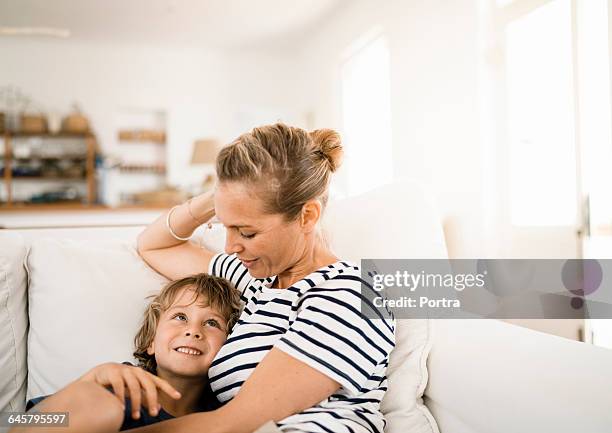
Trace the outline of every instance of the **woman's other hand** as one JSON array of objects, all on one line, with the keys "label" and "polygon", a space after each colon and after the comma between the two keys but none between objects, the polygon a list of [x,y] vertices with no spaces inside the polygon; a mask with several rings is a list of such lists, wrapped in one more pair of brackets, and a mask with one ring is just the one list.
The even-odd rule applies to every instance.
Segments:
[{"label": "woman's other hand", "polygon": [[89,382],[93,382],[105,387],[109,386],[124,407],[126,391],[131,401],[132,416],[135,420],[140,417],[140,408],[143,402],[148,409],[151,416],[157,416],[160,408],[158,401],[158,390],[163,392],[173,399],[179,399],[182,395],[166,381],[138,367],[123,364],[113,363],[106,363],[95,367],[82,376],[78,381]]},{"label": "woman's other hand", "polygon": [[[210,261],[214,255],[214,253],[198,246],[191,242],[175,238],[172,233],[183,239],[189,237],[200,225],[208,223],[215,215],[214,204],[214,191],[208,191],[176,207],[168,218],[170,210],[166,211],[154,222],[147,226],[143,232],[139,234],[137,241],[137,250],[139,254],[148,265],[167,278],[173,280],[179,279],[196,273],[207,272]],[[168,229],[168,224],[173,232]]]}]

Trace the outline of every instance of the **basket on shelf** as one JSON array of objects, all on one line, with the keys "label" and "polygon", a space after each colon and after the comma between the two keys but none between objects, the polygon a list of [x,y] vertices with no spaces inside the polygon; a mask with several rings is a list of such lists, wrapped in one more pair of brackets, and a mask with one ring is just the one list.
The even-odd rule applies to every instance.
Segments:
[{"label": "basket on shelf", "polygon": [[90,129],[88,119],[83,115],[77,112],[69,115],[64,118],[62,124],[62,131],[67,133],[76,134],[84,134],[89,133]]},{"label": "basket on shelf", "polygon": [[20,132],[28,134],[41,134],[47,132],[47,120],[45,116],[41,114],[28,114],[24,113],[20,115],[20,119],[19,126]]}]

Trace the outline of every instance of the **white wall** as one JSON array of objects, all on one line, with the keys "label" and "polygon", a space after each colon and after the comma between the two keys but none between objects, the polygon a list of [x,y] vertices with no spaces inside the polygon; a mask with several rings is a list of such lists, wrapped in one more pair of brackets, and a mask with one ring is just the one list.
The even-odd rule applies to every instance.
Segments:
[{"label": "white wall", "polygon": [[338,66],[343,54],[353,41],[377,25],[382,26],[388,38],[390,50],[394,177],[414,177],[433,190],[448,227],[452,227],[449,247],[455,250],[453,256],[477,256],[481,249],[480,236],[482,225],[482,159],[478,138],[477,89],[477,0],[390,0],[382,3],[371,0],[354,0],[341,8],[312,34],[304,35],[309,43],[290,52],[237,52],[81,43],[72,41],[0,40],[0,85],[15,84],[44,104],[43,108],[67,112],[72,101],[78,101],[89,116],[104,151],[116,153],[116,112],[127,107],[166,110],[168,122],[168,178],[172,184],[189,185],[199,173],[188,166],[193,138],[215,136],[228,140],[256,124],[275,120],[280,116],[286,121],[309,127],[334,127],[340,129]]},{"label": "white wall", "polygon": [[[341,10],[314,34],[302,54],[302,70],[304,84],[303,111],[311,111],[314,125],[341,128],[340,99],[338,77],[338,66],[346,50],[353,42],[376,26],[381,26],[389,41],[390,59],[394,178],[408,177],[417,179],[433,192],[449,230],[449,247],[454,257],[474,257],[482,255],[483,241],[481,236],[483,227],[484,186],[482,181],[484,162],[479,137],[478,98],[478,0],[397,0],[382,2],[367,0],[355,0]],[[372,151],[376,151],[376,144],[372,142]]]},{"label": "white wall", "polygon": [[269,122],[281,117],[286,121],[300,123],[304,116],[294,109],[293,60],[285,52],[262,52],[218,51],[192,48],[188,49],[112,44],[103,45],[76,41],[48,41],[5,38],[0,41],[0,86],[14,85],[42,104],[42,110],[57,110],[65,114],[69,111],[73,102],[77,101],[88,116],[104,152],[121,154],[121,150],[116,144],[116,114],[127,108],[161,110],[167,113],[168,180],[173,184],[187,185],[202,172],[189,167],[193,141],[197,137],[218,137],[226,142],[253,125],[248,121]]},{"label": "white wall", "polygon": [[[491,235],[494,213],[484,206],[496,196],[498,185],[488,183],[494,179],[494,160],[487,145],[495,147],[496,143],[487,132],[489,118],[481,100],[483,87],[489,85],[480,50],[486,49],[488,41],[479,40],[487,23],[482,21],[484,0],[392,0],[384,2],[369,0],[354,0],[317,31],[302,53],[302,69],[305,85],[301,103],[305,112],[310,112],[313,126],[342,128],[340,105],[339,64],[353,42],[377,26],[381,27],[389,42],[390,60],[394,178],[410,177],[425,185],[434,196],[443,220],[450,258],[494,257],[487,236]],[[577,340],[583,324],[582,320],[515,320],[515,324]],[[376,151],[376,143],[372,143],[372,152]]]}]

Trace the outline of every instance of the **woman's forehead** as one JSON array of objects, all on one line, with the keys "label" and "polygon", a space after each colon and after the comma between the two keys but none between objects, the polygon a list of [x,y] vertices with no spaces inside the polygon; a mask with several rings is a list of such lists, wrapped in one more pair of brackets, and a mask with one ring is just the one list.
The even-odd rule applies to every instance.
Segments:
[{"label": "woman's forehead", "polygon": [[253,189],[241,184],[233,183],[231,184],[220,184],[215,192],[215,212],[217,217],[225,226],[230,227],[252,226],[257,224],[266,216],[263,210],[263,202],[254,193]]}]

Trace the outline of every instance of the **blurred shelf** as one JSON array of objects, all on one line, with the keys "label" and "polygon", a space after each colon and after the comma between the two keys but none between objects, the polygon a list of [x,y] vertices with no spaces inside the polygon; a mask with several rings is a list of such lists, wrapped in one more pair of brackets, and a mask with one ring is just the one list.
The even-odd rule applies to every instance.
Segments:
[{"label": "blurred shelf", "polygon": [[67,138],[92,138],[94,134],[87,132],[89,133],[79,133],[61,132],[56,134],[48,133],[36,133],[14,132],[7,133],[12,137],[19,138],[23,137],[28,138],[34,138],[38,137],[43,138],[60,138],[58,139]]},{"label": "blurred shelf", "polygon": [[136,173],[140,174],[141,173],[162,174],[166,174],[166,165],[149,165],[141,164],[143,165],[137,164],[139,165],[133,164],[124,164],[119,167],[121,173]]},{"label": "blurred shelf", "polygon": [[79,181],[85,181],[88,179],[85,177],[80,177],[58,176],[21,176],[13,175],[12,178],[13,181],[21,180],[48,181],[64,181],[68,180]]},{"label": "blurred shelf", "polygon": [[[13,160],[19,161],[42,160],[58,160],[67,159],[74,160],[76,159],[83,160],[87,159],[87,155],[82,154],[80,155],[70,155],[66,155],[52,156],[41,156],[35,155],[28,157],[19,157],[13,156]],[[0,157],[1,158],[4,156],[0,155]]]},{"label": "blurred shelf", "polygon": [[116,207],[112,207],[100,204],[87,204],[71,202],[58,202],[56,203],[14,203],[10,205],[4,203],[0,203],[0,212],[30,212],[53,211],[77,211],[90,212],[127,211],[150,210],[159,210],[160,212],[167,209],[167,206],[151,205],[123,205]]},{"label": "blurred shelf", "polygon": [[144,142],[148,143],[164,145],[166,142],[166,135],[165,131],[159,130],[154,130],[136,129],[134,130],[120,130],[118,133],[118,138],[120,142],[128,143],[133,142]]},{"label": "blurred shelf", "polygon": [[[96,138],[90,133],[72,133],[62,132],[57,134],[43,133],[13,133],[9,132],[4,134],[4,139],[1,146],[2,150],[2,162],[0,173],[6,193],[4,195],[6,202],[0,205],[4,209],[14,206],[20,206],[22,202],[14,200],[13,185],[18,182],[46,183],[51,182],[86,182],[86,203],[96,203],[95,160]],[[76,139],[82,142],[82,146],[76,148],[72,145],[61,154],[53,152],[48,147],[46,151],[55,155],[42,155],[43,151],[37,148],[41,146],[57,146],[53,139]],[[53,162],[46,163],[43,167],[31,166],[20,161],[35,161],[59,161],[57,165]],[[42,142],[30,143],[15,142],[20,138],[39,138]],[[31,148],[28,153],[21,150],[23,146]],[[61,165],[61,161],[71,161],[67,166]],[[74,159],[82,160],[82,163],[75,164]],[[19,147],[20,151],[15,153],[15,147]],[[30,154],[27,158],[18,156]]]}]

